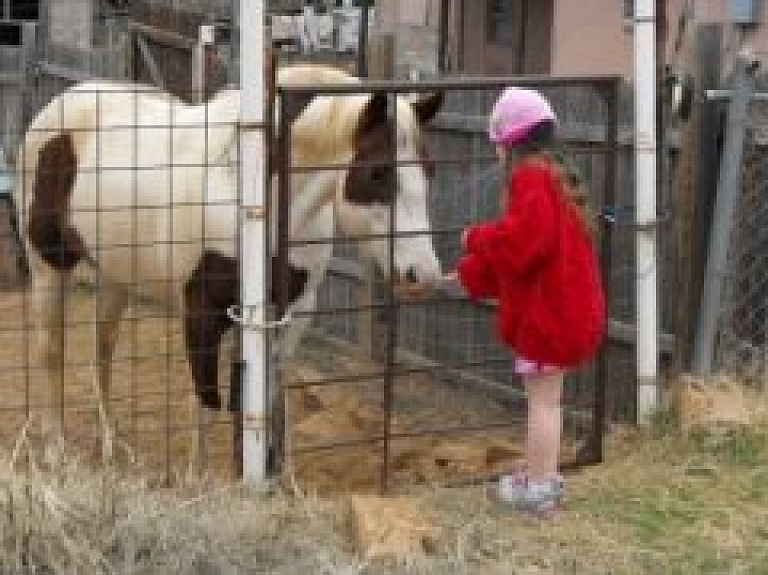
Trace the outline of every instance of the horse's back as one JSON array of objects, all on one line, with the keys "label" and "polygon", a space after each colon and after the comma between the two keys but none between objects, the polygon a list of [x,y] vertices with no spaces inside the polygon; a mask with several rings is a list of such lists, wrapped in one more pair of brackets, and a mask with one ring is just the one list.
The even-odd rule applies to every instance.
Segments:
[{"label": "horse's back", "polygon": [[278,85],[285,86],[316,84],[338,84],[355,83],[360,82],[358,78],[341,69],[326,65],[307,63],[309,64],[293,64],[279,69],[277,73],[277,81]]},{"label": "horse's back", "polygon": [[[235,228],[234,202],[237,196],[233,167],[226,164],[226,158],[214,165],[224,149],[235,140],[239,92],[224,92],[206,106],[190,106],[160,90],[136,85],[108,82],[87,82],[62,92],[33,119],[20,150],[17,201],[23,227],[36,193],[41,152],[54,137],[65,134],[76,162],[76,178],[65,199],[55,200],[69,213],[68,218],[107,276],[130,281],[125,275],[133,260],[138,261],[138,273],[145,277],[160,278],[170,270],[174,277],[181,277],[189,271],[199,250],[188,247],[201,240],[205,210],[206,234],[224,237]],[[218,204],[206,210],[206,186],[214,188]]]}]

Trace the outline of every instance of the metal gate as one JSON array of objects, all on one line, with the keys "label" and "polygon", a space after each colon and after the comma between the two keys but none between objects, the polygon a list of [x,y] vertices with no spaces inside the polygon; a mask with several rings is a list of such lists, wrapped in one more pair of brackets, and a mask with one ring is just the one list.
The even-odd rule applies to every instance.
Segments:
[{"label": "metal gate", "polygon": [[[278,317],[288,309],[292,269],[291,253],[311,245],[333,245],[334,255],[314,308],[293,314],[312,323],[295,359],[282,365],[280,380],[285,396],[285,468],[301,483],[324,492],[345,489],[386,489],[414,482],[453,483],[486,479],[506,469],[521,455],[525,400],[520,382],[511,374],[509,354],[496,343],[489,305],[469,303],[456,288],[442,287],[430,298],[407,302],[396,297],[395,279],[378,276],[354,254],[369,241],[387,242],[391,262],[396,240],[429,233],[445,271],[451,269],[460,253],[459,234],[467,224],[496,214],[499,180],[495,157],[484,136],[487,111],[501,88],[510,84],[540,88],[553,100],[563,127],[563,149],[579,167],[589,183],[593,208],[615,207],[621,150],[618,139],[621,80],[614,77],[468,79],[413,83],[397,82],[279,87],[280,123],[276,168],[280,185],[275,213],[276,265],[273,269]],[[445,106],[425,135],[425,145],[433,149],[429,162],[436,169],[428,202],[432,229],[404,234],[390,227],[385,235],[339,235],[323,238],[300,237],[291,227],[292,178],[360,166],[314,163],[290,158],[292,127],[289,122],[313,97],[348,97],[374,91],[392,100],[441,90],[446,96]],[[562,465],[567,468],[601,461],[606,409],[606,381],[609,377],[608,356],[604,351],[592,366],[567,378],[565,394],[565,430]],[[602,227],[599,244],[606,286],[612,305],[623,296],[611,290],[615,244],[611,225]],[[606,349],[613,343],[632,346],[627,327],[613,320]]]}]

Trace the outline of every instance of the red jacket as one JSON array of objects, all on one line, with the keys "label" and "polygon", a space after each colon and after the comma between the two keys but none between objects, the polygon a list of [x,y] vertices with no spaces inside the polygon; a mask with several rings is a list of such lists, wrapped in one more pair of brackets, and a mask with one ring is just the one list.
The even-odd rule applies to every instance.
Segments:
[{"label": "red jacket", "polygon": [[514,350],[527,359],[566,368],[576,367],[594,356],[601,342],[605,324],[605,303],[599,266],[592,241],[581,220],[576,208],[569,203],[560,191],[561,179],[549,165],[529,163],[516,168],[510,176],[508,209],[500,219],[470,227],[466,237],[466,254],[458,265],[459,279],[472,299],[498,299],[497,326],[502,340]]}]

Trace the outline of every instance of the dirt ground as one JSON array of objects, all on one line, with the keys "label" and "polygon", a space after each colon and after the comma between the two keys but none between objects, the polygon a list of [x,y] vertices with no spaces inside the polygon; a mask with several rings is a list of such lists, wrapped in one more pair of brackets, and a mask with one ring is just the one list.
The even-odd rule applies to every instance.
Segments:
[{"label": "dirt ground", "polygon": [[[192,442],[196,437],[198,414],[191,397],[191,380],[184,354],[180,321],[166,316],[164,310],[146,305],[129,309],[121,325],[113,362],[113,383],[110,392],[110,406],[113,411],[117,434],[117,456],[123,460],[132,459],[158,476],[169,477],[193,463],[190,459]],[[3,416],[0,420],[0,441],[3,447],[11,446],[28,420],[28,434],[33,440],[39,437],[39,424],[46,401],[46,378],[35,353],[37,334],[34,330],[32,303],[28,295],[20,292],[0,296],[0,388],[5,399]],[[97,370],[95,359],[95,299],[82,288],[71,295],[70,312],[66,319],[64,380],[54,385],[63,418],[65,440],[95,462],[99,461],[101,432],[94,386]],[[204,466],[222,478],[232,477],[232,435],[229,412],[222,412],[205,432],[209,457]],[[221,373],[222,382],[228,383],[228,375]]]},{"label": "dirt ground", "polygon": [[[357,378],[353,383],[314,386],[287,392],[288,480],[312,492],[376,491],[382,486],[384,461],[391,470],[389,485],[451,483],[486,477],[509,467],[520,455],[522,426],[508,405],[464,387],[445,383],[437,374],[415,374],[395,379],[390,407],[389,431],[396,436],[386,449],[382,438],[388,425],[383,379],[364,376],[381,371],[382,367],[357,357],[352,349],[310,335],[305,342],[296,365],[288,372],[291,383],[314,383],[335,375]],[[119,458],[135,460],[165,484],[197,465],[191,454],[198,436],[198,415],[182,341],[181,323],[157,307],[142,305],[130,309],[121,325],[114,361],[110,405],[116,421]],[[44,374],[34,356],[35,336],[30,298],[20,292],[0,296],[0,389],[5,400],[0,425],[0,447],[10,449],[27,421],[31,422],[27,431],[33,440],[39,437],[39,420],[45,401]],[[67,440],[94,462],[98,463],[101,432],[93,387],[96,372],[95,357],[94,298],[82,288],[73,293],[67,331],[64,381],[56,384]],[[206,445],[205,474],[224,482],[235,477],[232,416],[224,410],[202,431]],[[220,385],[228,386],[230,349],[221,354]],[[566,458],[579,450],[578,442],[566,441]],[[478,431],[449,433],[440,430],[464,426]]]}]

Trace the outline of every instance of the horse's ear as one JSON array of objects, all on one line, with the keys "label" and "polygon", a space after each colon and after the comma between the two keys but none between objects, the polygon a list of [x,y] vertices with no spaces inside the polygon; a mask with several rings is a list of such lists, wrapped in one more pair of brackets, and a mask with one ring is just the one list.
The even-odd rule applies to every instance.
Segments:
[{"label": "horse's ear", "polygon": [[357,130],[357,134],[365,134],[369,133],[379,126],[385,125],[388,121],[388,103],[387,92],[374,92],[371,98],[365,106],[358,121]]},{"label": "horse's ear", "polygon": [[437,91],[413,100],[411,103],[418,121],[422,124],[430,122],[436,115],[442,106],[444,99],[444,93],[441,91]]}]

